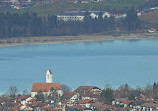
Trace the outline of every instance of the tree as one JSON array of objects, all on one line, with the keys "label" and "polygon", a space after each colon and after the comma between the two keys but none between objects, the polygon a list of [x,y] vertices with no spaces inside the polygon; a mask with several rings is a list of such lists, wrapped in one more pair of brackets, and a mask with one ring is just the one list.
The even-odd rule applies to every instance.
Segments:
[{"label": "tree", "polygon": [[124,23],[127,28],[130,32],[134,32],[132,31],[136,30],[140,28],[140,20],[138,18],[136,11],[135,12],[134,8],[132,8],[127,12],[127,16],[125,18]]},{"label": "tree", "polygon": [[125,97],[129,96],[131,88],[130,87],[127,83],[125,84],[120,86],[119,88],[119,92],[121,96],[121,97]]},{"label": "tree", "polygon": [[144,89],[144,90],[143,94],[147,96],[152,96],[153,94],[153,86],[151,84],[147,84]]},{"label": "tree", "polygon": [[136,100],[134,95],[132,94],[131,94],[128,96],[128,100]]},{"label": "tree", "polygon": [[9,89],[9,95],[14,98],[17,94],[18,92],[18,88],[15,86],[10,86]]},{"label": "tree", "polygon": [[64,84],[60,85],[62,86],[62,89],[63,93],[66,93],[71,91],[71,89],[68,85]]},{"label": "tree", "polygon": [[107,88],[107,89],[102,91],[100,95],[101,100],[105,103],[111,105],[112,104],[113,96],[113,90],[109,88]]},{"label": "tree", "polygon": [[158,96],[158,83],[154,82],[153,87],[153,94],[154,96]]},{"label": "tree", "polygon": [[46,98],[46,99],[51,101],[58,102],[60,99],[60,95],[58,95],[58,94],[54,88],[51,88],[50,93]]},{"label": "tree", "polygon": [[25,95],[29,95],[28,91],[27,90],[23,90],[22,94]]},{"label": "tree", "polygon": [[44,95],[42,91],[39,91],[35,97],[37,101],[39,101],[44,102],[45,100]]}]

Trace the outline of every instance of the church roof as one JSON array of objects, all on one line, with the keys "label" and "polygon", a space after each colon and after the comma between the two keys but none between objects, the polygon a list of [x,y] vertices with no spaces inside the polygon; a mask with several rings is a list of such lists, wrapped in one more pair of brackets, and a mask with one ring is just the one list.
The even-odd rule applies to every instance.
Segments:
[{"label": "church roof", "polygon": [[47,92],[52,89],[51,88],[55,89],[53,90],[62,90],[62,88],[60,84],[61,83],[33,83],[32,89],[31,92],[40,92],[38,91]]}]

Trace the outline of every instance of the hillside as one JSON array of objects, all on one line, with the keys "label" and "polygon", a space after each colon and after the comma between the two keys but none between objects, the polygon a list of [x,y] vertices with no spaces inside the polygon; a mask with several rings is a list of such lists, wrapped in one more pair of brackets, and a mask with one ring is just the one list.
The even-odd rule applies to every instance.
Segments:
[{"label": "hillside", "polygon": [[140,19],[141,20],[145,22],[148,27],[153,27],[158,29],[158,11],[150,13],[148,13],[143,15],[139,17]]},{"label": "hillside", "polygon": [[30,13],[34,12],[38,14],[38,15],[45,16],[49,14],[57,14],[59,12],[65,11],[82,10],[100,10],[115,11],[119,11],[124,10],[128,8],[133,7],[137,8],[140,4],[144,3],[145,0],[109,0],[100,2],[93,3],[95,2],[91,3],[75,3],[77,4],[73,3],[56,3],[52,4],[38,5],[32,7],[20,9],[21,10],[11,10],[12,13],[17,13],[32,12]]}]

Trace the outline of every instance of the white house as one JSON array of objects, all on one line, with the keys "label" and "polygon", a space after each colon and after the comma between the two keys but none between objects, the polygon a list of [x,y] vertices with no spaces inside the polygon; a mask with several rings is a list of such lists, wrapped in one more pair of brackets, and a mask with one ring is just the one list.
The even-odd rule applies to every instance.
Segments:
[{"label": "white house", "polygon": [[84,14],[86,13],[82,12],[64,12],[57,15],[57,20],[62,21],[84,21]]},{"label": "white house", "polygon": [[22,106],[23,105],[26,105],[28,102],[29,101],[33,99],[32,97],[28,97],[27,99],[21,101]]},{"label": "white house", "polygon": [[68,101],[69,106],[70,106],[77,103],[78,102],[80,98],[80,94],[75,92],[68,92],[63,95],[64,100]]},{"label": "white house", "polygon": [[112,16],[117,19],[124,18],[128,15],[124,13],[113,13]]},{"label": "white house", "polygon": [[63,94],[62,88],[60,84],[61,83],[52,83],[52,74],[50,70],[47,70],[46,77],[46,83],[33,83],[33,84],[31,92],[31,97],[35,97],[35,94],[36,96],[38,92],[41,91],[42,91],[45,96],[47,96],[51,94],[51,90],[52,88],[56,91],[59,96],[62,96]]},{"label": "white house", "polygon": [[90,108],[92,103],[93,103],[93,100],[87,100],[89,99],[85,100],[80,100],[79,103],[81,106],[85,106],[86,108]]},{"label": "white house", "polygon": [[70,11],[72,12],[67,12],[59,13],[57,16],[57,20],[62,21],[84,21],[84,17],[87,12],[89,16],[93,19],[99,18],[98,17],[101,12],[102,14],[103,19],[106,17],[110,17],[111,16],[108,12],[104,11]]},{"label": "white house", "polygon": [[90,17],[93,19],[97,18],[98,19],[100,13],[102,13],[103,20],[106,16],[108,19],[111,15],[110,16],[109,12],[101,11],[102,12],[98,11],[90,11],[89,14],[90,12]]},{"label": "white house", "polygon": [[157,31],[156,30],[155,28],[151,28],[147,30],[149,33],[153,33]]},{"label": "white house", "polygon": [[27,106],[23,105],[25,106],[21,106],[20,109],[20,110],[27,111],[32,111],[34,109],[31,107]]}]

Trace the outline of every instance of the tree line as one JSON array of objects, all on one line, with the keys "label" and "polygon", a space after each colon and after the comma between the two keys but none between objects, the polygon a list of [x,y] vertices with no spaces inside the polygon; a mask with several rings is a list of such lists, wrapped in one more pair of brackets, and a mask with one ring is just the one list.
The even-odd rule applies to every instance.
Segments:
[{"label": "tree line", "polygon": [[134,88],[133,88],[128,84],[121,85],[121,86],[116,89],[114,89],[111,87],[106,87],[102,92],[100,96],[100,98],[103,102],[107,104],[111,104],[115,97],[116,98],[128,98],[128,100],[136,100],[138,96],[139,97],[141,95],[145,96],[146,97],[151,97],[156,100],[158,100],[158,83],[154,82],[153,85],[149,84],[148,84],[143,88],[138,86]]},{"label": "tree line", "polygon": [[[131,9],[127,14],[127,17],[123,20],[116,21],[113,16],[109,18],[105,17],[103,20],[102,13],[99,14],[98,18],[92,19],[87,12],[84,17],[84,21],[66,21],[68,22],[63,21],[59,21],[57,20],[57,16],[51,15],[46,16],[48,17],[43,17],[39,16],[35,13],[26,13],[22,14],[14,13],[13,14],[9,13],[0,13],[0,38],[22,37],[39,36],[50,36],[77,35],[82,34],[97,33],[111,31],[113,31],[117,28],[115,27],[123,28],[128,31],[132,32],[135,30],[139,29],[140,25],[140,21],[139,21],[137,16],[134,10]],[[117,25],[119,21],[120,24],[121,22],[121,25]]]}]

